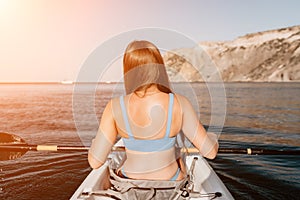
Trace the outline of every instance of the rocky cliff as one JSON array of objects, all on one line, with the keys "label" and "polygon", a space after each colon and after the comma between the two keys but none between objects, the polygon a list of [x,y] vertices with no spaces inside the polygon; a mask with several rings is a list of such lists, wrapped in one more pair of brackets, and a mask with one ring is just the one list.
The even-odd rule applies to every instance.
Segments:
[{"label": "rocky cliff", "polygon": [[300,81],[300,26],[295,26],[286,28],[249,34],[239,37],[233,41],[215,42],[201,42],[197,48],[190,48],[178,49],[171,52],[167,52],[164,56],[164,58],[171,81],[216,81],[215,76],[217,73],[225,81],[287,81]]}]

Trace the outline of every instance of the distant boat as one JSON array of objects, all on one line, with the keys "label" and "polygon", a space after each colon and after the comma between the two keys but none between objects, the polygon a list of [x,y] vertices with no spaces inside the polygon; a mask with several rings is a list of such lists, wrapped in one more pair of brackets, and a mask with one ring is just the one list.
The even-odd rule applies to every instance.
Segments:
[{"label": "distant boat", "polygon": [[61,84],[73,84],[73,81],[63,80],[62,82],[61,80]]}]

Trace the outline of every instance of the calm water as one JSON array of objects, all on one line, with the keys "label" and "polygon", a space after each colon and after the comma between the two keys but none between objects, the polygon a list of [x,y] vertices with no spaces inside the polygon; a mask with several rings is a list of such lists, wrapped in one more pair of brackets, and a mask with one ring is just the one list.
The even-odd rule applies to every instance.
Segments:
[{"label": "calm water", "polygon": [[[76,127],[79,131],[85,144],[89,144],[97,130],[98,122],[92,117],[95,111],[99,119],[106,103],[111,97],[120,95],[123,91],[118,88],[113,94],[114,85],[101,85],[97,87],[97,93],[93,95],[94,89],[89,85],[84,85],[76,95],[76,100],[72,99],[73,85],[37,84],[0,84],[0,131],[13,133],[25,139],[27,143],[38,144],[83,145],[76,131]],[[300,83],[231,83],[226,85],[227,114],[225,124],[220,142],[221,147],[246,147],[300,149]],[[69,199],[73,193],[91,170],[88,165],[86,153],[27,152],[21,159],[0,162],[0,199]],[[210,163],[232,194],[237,199],[299,199],[300,193],[300,161],[299,156],[270,156],[226,155],[222,154]],[[174,84],[175,91],[191,97],[191,88],[198,99],[194,104],[199,106],[201,123],[209,125],[211,108],[210,97],[205,84]],[[73,118],[74,111],[77,122],[75,127]],[[72,110],[72,101],[76,103],[76,108]],[[89,100],[95,98],[95,104]],[[218,85],[213,86],[218,90]]]}]

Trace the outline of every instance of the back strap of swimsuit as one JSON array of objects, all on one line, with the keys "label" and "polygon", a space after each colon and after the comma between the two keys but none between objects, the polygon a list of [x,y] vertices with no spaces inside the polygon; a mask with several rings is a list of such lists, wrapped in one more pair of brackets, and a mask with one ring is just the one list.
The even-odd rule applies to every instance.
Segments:
[{"label": "back strap of swimsuit", "polygon": [[165,136],[165,138],[169,138],[170,132],[172,121],[173,105],[174,101],[174,97],[173,93],[169,93],[169,98],[168,113],[167,126]]}]

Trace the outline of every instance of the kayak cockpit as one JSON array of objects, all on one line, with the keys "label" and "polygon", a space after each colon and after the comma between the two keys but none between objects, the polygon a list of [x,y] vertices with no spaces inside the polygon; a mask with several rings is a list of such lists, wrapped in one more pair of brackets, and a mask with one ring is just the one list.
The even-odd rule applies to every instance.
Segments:
[{"label": "kayak cockpit", "polygon": [[120,166],[126,157],[125,152],[114,152],[111,153],[107,162],[100,168],[92,171],[83,182],[71,198],[73,200],[91,200],[114,199],[192,199],[233,199],[230,193],[225,186],[212,169],[204,158],[198,155],[189,155],[184,158],[188,172],[187,176],[185,179],[178,181],[168,181],[136,180],[123,178],[114,173],[114,169]]}]

